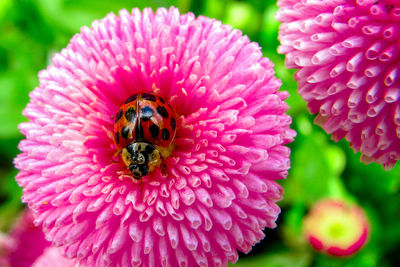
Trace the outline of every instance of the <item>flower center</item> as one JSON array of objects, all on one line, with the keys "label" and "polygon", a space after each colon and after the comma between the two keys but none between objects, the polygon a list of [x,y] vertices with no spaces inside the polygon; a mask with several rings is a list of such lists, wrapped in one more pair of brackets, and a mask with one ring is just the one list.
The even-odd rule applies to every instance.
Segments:
[{"label": "flower center", "polygon": [[332,238],[336,239],[341,237],[342,236],[344,232],[343,225],[339,223],[334,223],[334,224],[330,226],[329,230],[329,234]]}]

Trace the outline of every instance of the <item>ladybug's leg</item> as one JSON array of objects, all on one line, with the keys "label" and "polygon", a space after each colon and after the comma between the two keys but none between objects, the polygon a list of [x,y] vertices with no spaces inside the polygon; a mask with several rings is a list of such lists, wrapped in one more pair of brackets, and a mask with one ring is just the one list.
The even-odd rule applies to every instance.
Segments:
[{"label": "ladybug's leg", "polygon": [[165,159],[171,156],[172,152],[174,149],[174,144],[171,144],[171,145],[167,147],[155,146],[160,153],[160,161],[161,161],[159,166],[161,173],[164,177],[167,177],[168,173],[167,172],[167,167],[165,161]]},{"label": "ladybug's leg", "polygon": [[160,166],[160,171],[163,177],[167,177],[168,176],[166,163],[165,162],[163,159]]}]

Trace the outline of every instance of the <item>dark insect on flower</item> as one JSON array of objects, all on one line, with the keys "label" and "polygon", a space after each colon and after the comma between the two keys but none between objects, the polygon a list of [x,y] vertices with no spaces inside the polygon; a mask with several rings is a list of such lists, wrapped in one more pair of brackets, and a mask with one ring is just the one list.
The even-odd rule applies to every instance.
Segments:
[{"label": "dark insect on flower", "polygon": [[121,152],[121,156],[123,161],[132,173],[133,177],[137,179],[147,175],[152,172],[157,168],[161,168],[161,171],[165,171],[164,159],[170,156],[174,148],[173,142],[176,134],[176,120],[175,113],[170,106],[163,98],[152,93],[138,93],[129,97],[119,108],[115,117],[114,128],[114,139],[118,152]]}]

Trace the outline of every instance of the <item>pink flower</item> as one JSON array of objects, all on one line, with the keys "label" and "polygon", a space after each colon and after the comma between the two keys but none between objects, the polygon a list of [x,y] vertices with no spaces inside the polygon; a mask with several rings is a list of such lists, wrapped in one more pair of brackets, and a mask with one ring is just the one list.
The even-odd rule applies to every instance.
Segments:
[{"label": "pink flower", "polygon": [[315,122],[323,127],[336,141],[344,138],[349,141],[354,151],[361,151],[363,162],[368,163],[374,161],[383,165],[385,169],[391,169],[400,157],[400,70],[399,66],[400,6],[399,1],[378,0],[335,0],[319,1],[281,0],[277,2],[280,7],[277,17],[282,23],[279,35],[281,45],[277,51],[286,55],[286,65],[290,68],[298,68],[295,78],[299,85],[299,92],[308,103],[308,107],[312,113],[318,113]]},{"label": "pink flower", "polygon": [[49,246],[44,249],[44,250],[42,254],[36,259],[32,266],[33,267],[77,267],[79,266],[76,262],[75,260],[68,259],[61,254],[61,249],[57,247],[53,246]]},{"label": "pink flower", "polygon": [[363,210],[358,205],[351,205],[341,200],[323,200],[315,204],[311,211],[306,217],[304,221],[304,231],[306,238],[315,249],[335,256],[348,256],[352,255],[361,249],[367,241],[370,230],[368,220]]},{"label": "pink flower", "polygon": [[[42,225],[47,238],[62,249],[69,258],[77,257],[83,266],[196,266],[223,266],[238,259],[237,250],[248,252],[252,246],[264,237],[264,227],[274,227],[280,210],[276,202],[282,198],[282,188],[273,180],[285,178],[289,167],[289,149],[284,145],[292,141],[295,134],[289,127],[292,119],[284,113],[288,107],[284,101],[289,95],[285,92],[277,92],[281,82],[274,77],[273,64],[263,56],[258,45],[250,42],[242,33],[207,17],[195,18],[193,14],[180,15],[176,8],[166,9],[162,8],[155,11],[134,9],[131,14],[124,10],[117,17],[113,14],[93,23],[91,28],[83,27],[80,34],[74,36],[67,47],[53,57],[53,64],[39,74],[40,86],[32,92],[30,102],[24,112],[30,121],[19,126],[26,138],[18,146],[23,152],[14,161],[20,171],[16,179],[23,188],[23,199],[36,213],[36,222]],[[164,160],[164,173],[157,169],[138,180],[134,179],[124,163],[116,154],[113,136],[114,117],[120,105],[131,95],[140,92],[152,92],[164,98],[177,113],[175,147],[170,156]]]},{"label": "pink flower", "polygon": [[[0,266],[21,267],[26,267],[35,266],[40,267],[49,266],[70,267],[74,266],[74,261],[63,257],[60,249],[52,246],[50,242],[46,241],[43,233],[40,228],[35,226],[33,223],[33,216],[31,210],[26,210],[16,222],[9,235],[2,235],[0,238]],[[52,251],[52,257],[48,256],[47,250]],[[42,264],[46,262],[47,265]]]}]

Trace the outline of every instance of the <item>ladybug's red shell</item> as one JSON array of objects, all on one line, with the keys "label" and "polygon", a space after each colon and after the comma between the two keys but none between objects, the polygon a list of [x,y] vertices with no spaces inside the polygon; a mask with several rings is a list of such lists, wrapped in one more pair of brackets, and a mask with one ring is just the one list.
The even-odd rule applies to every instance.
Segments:
[{"label": "ladybug's red shell", "polygon": [[116,144],[118,150],[121,150],[133,142],[140,141],[148,142],[148,143],[166,148],[172,143],[176,132],[176,121],[175,114],[170,105],[161,97],[152,93],[139,93],[131,96],[120,106],[115,116],[114,131],[115,144]]}]

